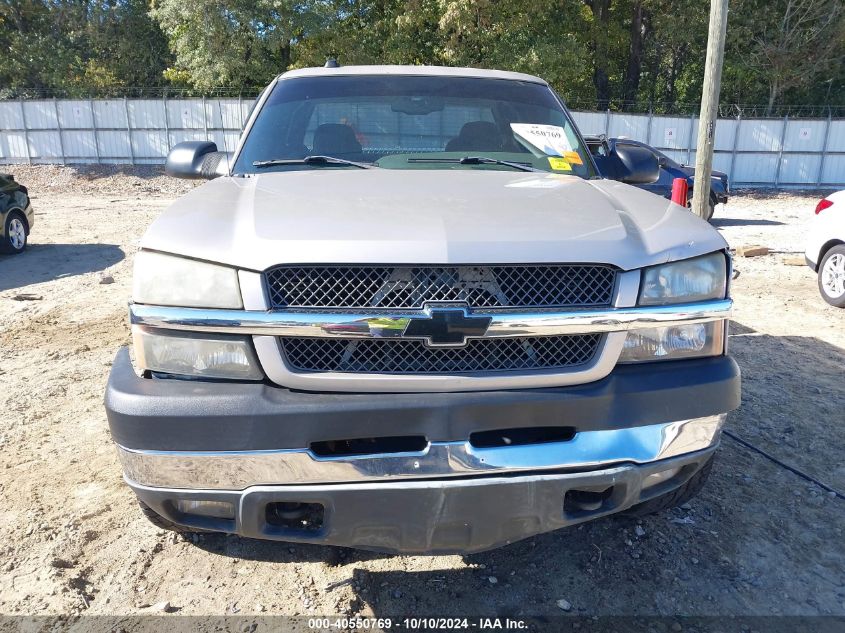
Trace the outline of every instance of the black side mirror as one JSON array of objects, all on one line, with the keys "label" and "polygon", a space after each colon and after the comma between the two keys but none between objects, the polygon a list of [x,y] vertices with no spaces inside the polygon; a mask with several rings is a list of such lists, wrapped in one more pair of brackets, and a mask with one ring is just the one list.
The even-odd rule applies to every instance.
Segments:
[{"label": "black side mirror", "polygon": [[175,145],[168,154],[165,167],[165,173],[173,177],[189,179],[212,179],[229,173],[229,155],[225,152],[219,152],[215,143],[207,141],[185,141]]},{"label": "black side mirror", "polygon": [[659,179],[659,167],[657,157],[649,150],[639,146],[623,144],[616,144],[613,150],[613,154],[617,158],[621,168],[620,181],[630,184],[646,184],[654,182]]}]

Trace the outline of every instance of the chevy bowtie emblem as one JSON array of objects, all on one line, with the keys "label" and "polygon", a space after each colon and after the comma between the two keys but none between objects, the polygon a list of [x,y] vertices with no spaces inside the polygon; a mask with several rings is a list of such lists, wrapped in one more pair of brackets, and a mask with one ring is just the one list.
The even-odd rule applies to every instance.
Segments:
[{"label": "chevy bowtie emblem", "polygon": [[403,334],[406,337],[425,339],[426,343],[431,346],[461,346],[466,344],[468,337],[479,337],[485,334],[492,319],[488,316],[470,316],[465,308],[431,308],[429,318],[417,318],[411,319]]}]

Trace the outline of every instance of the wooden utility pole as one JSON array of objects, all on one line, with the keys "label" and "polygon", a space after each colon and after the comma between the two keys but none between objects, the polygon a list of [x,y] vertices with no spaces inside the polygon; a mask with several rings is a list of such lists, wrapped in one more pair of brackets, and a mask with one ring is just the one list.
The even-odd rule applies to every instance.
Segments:
[{"label": "wooden utility pole", "polygon": [[706,217],[708,212],[716,120],[718,111],[728,12],[728,0],[711,0],[708,40],[696,152],[695,183],[693,189],[692,211],[701,217]]}]

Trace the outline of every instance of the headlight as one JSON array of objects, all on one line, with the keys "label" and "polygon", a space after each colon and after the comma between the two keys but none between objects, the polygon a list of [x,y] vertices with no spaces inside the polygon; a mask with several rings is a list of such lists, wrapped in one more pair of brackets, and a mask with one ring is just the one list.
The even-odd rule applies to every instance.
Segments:
[{"label": "headlight", "polygon": [[135,258],[133,281],[133,301],[140,303],[168,306],[241,309],[242,303],[237,273],[235,269],[199,261],[148,251],[140,251]]},{"label": "headlight", "polygon": [[679,325],[633,330],[628,333],[619,361],[620,363],[645,362],[722,355],[724,348],[725,320],[704,323]]},{"label": "headlight", "polygon": [[692,302],[713,299],[721,299],[725,297],[727,284],[727,261],[724,253],[719,252],[708,255],[647,268],[644,270],[642,287],[640,292],[639,305],[661,305]]},{"label": "headlight", "polygon": [[250,345],[246,339],[241,337],[222,337],[185,336],[177,334],[153,333],[134,325],[132,330],[136,362],[142,370],[176,375],[209,378],[249,380],[261,380],[263,376]]}]

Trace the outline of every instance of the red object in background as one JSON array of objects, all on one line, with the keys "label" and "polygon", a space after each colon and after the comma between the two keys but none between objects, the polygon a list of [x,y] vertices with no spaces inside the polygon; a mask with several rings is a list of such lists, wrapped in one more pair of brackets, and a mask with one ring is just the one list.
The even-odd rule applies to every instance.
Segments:
[{"label": "red object in background", "polygon": [[826,199],[820,200],[815,209],[815,214],[818,214],[825,209],[829,208],[833,205],[833,201]]},{"label": "red object in background", "polygon": [[671,200],[677,204],[685,207],[687,206],[688,186],[688,181],[684,178],[676,178],[673,180]]}]

